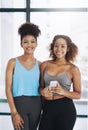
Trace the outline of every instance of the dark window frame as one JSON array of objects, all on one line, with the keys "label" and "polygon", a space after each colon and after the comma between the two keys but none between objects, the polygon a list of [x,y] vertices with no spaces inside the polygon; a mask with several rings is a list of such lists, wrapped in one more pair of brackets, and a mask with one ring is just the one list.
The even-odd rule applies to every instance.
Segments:
[{"label": "dark window frame", "polygon": [[14,12],[12,13],[17,12],[25,12],[26,14],[26,21],[30,21],[29,22],[31,21],[30,17],[30,13],[33,12],[88,12],[88,8],[31,8],[30,5],[30,0],[26,0],[26,8],[0,8],[0,12],[4,13],[2,12],[6,13],[4,12]]}]

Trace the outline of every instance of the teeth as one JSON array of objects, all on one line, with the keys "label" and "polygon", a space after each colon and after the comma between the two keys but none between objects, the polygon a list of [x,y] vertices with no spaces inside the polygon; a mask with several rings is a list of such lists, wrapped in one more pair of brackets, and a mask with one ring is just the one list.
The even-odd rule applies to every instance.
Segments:
[{"label": "teeth", "polygon": [[58,53],[56,54],[60,54],[62,53]]},{"label": "teeth", "polygon": [[27,48],[27,50],[32,50],[32,48]]}]

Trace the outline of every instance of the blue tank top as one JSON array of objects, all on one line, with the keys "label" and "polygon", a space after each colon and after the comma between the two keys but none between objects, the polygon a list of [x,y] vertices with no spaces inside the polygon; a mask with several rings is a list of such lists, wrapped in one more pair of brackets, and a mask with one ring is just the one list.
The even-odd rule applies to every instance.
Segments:
[{"label": "blue tank top", "polygon": [[35,65],[34,64],[33,68],[29,69],[29,70],[24,67],[20,62],[17,57],[16,60],[14,72],[13,78],[12,89],[13,95],[14,97],[19,96],[25,95],[26,96],[38,96],[40,95],[38,91],[39,86],[39,82],[40,72],[38,63],[37,59]]}]

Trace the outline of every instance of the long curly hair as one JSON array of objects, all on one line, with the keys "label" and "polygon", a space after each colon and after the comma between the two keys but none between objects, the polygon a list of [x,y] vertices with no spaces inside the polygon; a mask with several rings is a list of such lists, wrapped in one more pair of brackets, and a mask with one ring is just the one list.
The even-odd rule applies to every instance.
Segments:
[{"label": "long curly hair", "polygon": [[55,35],[55,37],[53,39],[52,43],[50,45],[50,57],[54,60],[56,60],[57,57],[56,56],[54,53],[54,47],[56,40],[60,39],[61,38],[65,40],[67,44],[67,49],[68,47],[69,51],[67,51],[66,56],[67,57],[65,57],[68,62],[73,62],[75,59],[78,53],[78,47],[72,42],[71,38],[65,35]]}]

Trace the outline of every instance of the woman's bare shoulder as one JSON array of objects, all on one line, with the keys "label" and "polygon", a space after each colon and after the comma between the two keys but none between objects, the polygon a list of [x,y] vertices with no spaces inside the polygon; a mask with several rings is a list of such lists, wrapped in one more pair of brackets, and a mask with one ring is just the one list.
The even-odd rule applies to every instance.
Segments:
[{"label": "woman's bare shoulder", "polygon": [[13,68],[15,66],[15,62],[16,58],[12,58],[8,60],[8,65],[6,66],[11,67]]},{"label": "woman's bare shoulder", "polygon": [[73,74],[80,73],[80,70],[78,66],[74,64],[71,64],[71,71]]},{"label": "woman's bare shoulder", "polygon": [[43,61],[41,64],[41,68],[44,68],[42,69],[46,68],[47,64],[48,64],[49,60],[45,60],[47,61]]},{"label": "woman's bare shoulder", "polygon": [[45,66],[47,64],[51,62],[51,60],[45,60],[47,61],[43,61],[41,65]]}]

